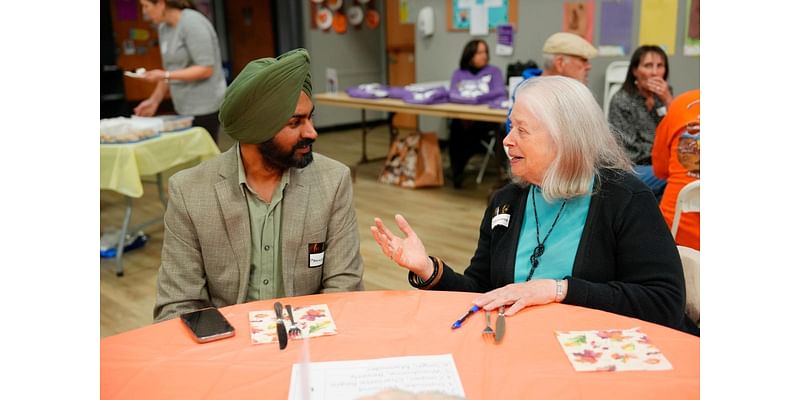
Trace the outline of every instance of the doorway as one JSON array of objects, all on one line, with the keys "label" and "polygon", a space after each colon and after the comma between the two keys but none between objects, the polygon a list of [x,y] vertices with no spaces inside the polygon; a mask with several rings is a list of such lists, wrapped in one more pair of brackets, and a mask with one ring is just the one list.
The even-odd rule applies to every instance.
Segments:
[{"label": "doorway", "polygon": [[275,49],[273,25],[273,9],[271,0],[225,0],[227,20],[227,28],[231,67],[231,79],[235,78],[242,69],[252,60],[267,57],[275,57]]}]

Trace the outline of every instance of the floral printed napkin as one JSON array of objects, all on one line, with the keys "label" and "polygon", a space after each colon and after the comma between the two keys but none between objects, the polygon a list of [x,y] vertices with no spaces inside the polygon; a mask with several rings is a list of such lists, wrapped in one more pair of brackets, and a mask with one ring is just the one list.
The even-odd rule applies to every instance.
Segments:
[{"label": "floral printed napkin", "polygon": [[[303,333],[302,337],[295,339],[297,341],[303,337],[310,337],[333,335],[337,333],[335,324],[327,304],[303,306],[293,309],[294,320]],[[251,340],[253,344],[259,344],[277,342],[276,325],[276,314],[274,310],[268,310],[264,311],[251,311],[249,314]],[[291,324],[288,315],[285,311],[283,317],[287,332]]]},{"label": "floral printed napkin", "polygon": [[574,331],[556,332],[559,343],[576,371],[580,372],[589,371],[625,371],[648,370],[669,370],[673,367],[657,347],[651,344],[647,336],[638,327],[624,330]]}]

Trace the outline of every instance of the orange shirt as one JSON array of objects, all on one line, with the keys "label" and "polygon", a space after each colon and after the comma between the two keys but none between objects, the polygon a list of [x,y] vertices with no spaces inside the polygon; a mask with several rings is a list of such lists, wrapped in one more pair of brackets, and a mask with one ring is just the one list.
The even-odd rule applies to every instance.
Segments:
[{"label": "orange shirt", "polygon": [[[700,93],[697,89],[682,94],[674,99],[669,108],[667,114],[657,127],[652,152],[653,173],[658,177],[668,181],[661,201],[660,207],[668,226],[672,226],[676,201],[680,190],[687,184],[700,178],[700,134],[699,129],[700,107]],[[700,218],[699,213],[685,213],[681,215],[676,243],[685,246],[700,250]]]}]

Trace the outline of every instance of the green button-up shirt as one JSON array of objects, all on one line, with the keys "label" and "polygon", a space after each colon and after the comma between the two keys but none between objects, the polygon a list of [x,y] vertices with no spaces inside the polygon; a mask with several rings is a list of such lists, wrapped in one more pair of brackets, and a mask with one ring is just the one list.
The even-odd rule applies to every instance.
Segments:
[{"label": "green button-up shirt", "polygon": [[238,173],[240,186],[247,201],[250,222],[251,238],[250,276],[248,286],[247,301],[259,300],[284,297],[282,274],[281,251],[280,238],[282,201],[284,189],[289,184],[289,170],[285,171],[279,184],[272,195],[271,203],[266,202],[247,183],[245,172],[238,143],[237,142]]}]

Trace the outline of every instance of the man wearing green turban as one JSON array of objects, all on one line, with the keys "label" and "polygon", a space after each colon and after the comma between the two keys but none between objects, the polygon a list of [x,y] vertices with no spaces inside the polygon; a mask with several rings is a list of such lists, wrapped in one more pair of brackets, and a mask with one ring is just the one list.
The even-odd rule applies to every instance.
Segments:
[{"label": "man wearing green turban", "polygon": [[363,290],[363,271],[349,169],[341,163],[311,151],[317,135],[312,120],[313,110],[309,55],[305,49],[296,49],[278,57],[254,60],[247,65],[228,88],[218,115],[225,132],[238,141],[220,156],[175,174],[169,181],[169,201],[165,217],[164,239],[154,315],[156,322],[210,305],[220,307],[250,301],[337,291]]}]

